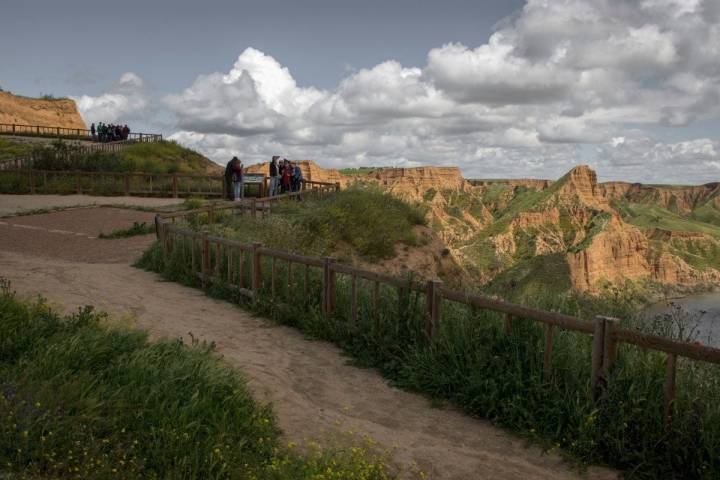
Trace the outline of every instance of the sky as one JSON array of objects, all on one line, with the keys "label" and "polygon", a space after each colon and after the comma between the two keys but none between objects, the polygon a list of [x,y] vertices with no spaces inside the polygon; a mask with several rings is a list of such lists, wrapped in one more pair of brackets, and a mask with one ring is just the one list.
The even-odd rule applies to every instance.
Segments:
[{"label": "sky", "polygon": [[50,94],[75,98],[85,122],[127,122],[134,131],[159,132],[223,164],[235,154],[248,164],[266,160],[274,154],[297,159],[313,159],[325,167],[457,165],[468,178],[557,178],[577,164],[590,164],[602,179],[660,183],[700,183],[720,181],[720,0],[516,0],[468,1],[377,0],[152,1],[127,0],[109,10],[98,1],[2,0],[0,27],[0,88],[24,95]]}]

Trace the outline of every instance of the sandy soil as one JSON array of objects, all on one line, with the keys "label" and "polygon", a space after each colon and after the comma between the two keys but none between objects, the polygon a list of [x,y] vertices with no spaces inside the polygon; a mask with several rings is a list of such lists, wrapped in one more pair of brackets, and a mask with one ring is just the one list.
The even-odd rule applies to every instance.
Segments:
[{"label": "sandy soil", "polygon": [[16,195],[0,194],[0,217],[20,212],[41,209],[46,209],[76,206],[101,205],[115,205],[138,206],[158,208],[182,203],[183,199],[135,197],[112,197],[81,195]]},{"label": "sandy soil", "polygon": [[[200,291],[161,281],[155,274],[137,270],[124,263],[73,262],[64,259],[65,241],[75,240],[74,236],[0,225],[0,275],[10,280],[20,295],[31,296],[41,293],[62,308],[73,310],[81,305],[92,304],[111,313],[116,320],[129,321],[149,330],[154,337],[163,336],[189,338],[191,332],[194,337],[216,342],[219,353],[246,373],[251,387],[259,398],[272,402],[288,440],[328,439],[328,432],[351,430],[367,434],[385,447],[395,447],[391,462],[397,466],[416,463],[433,479],[616,479],[616,473],[596,467],[583,474],[574,471],[555,454],[546,454],[486,422],[468,417],[448,408],[432,408],[424,397],[394,389],[375,371],[351,367],[335,346],[306,339],[298,331],[254,317],[230,304],[205,297]],[[26,237],[54,235],[58,246],[40,256],[29,249],[24,253],[6,247],[4,238],[8,229],[15,229]],[[94,249],[112,245],[116,240],[86,239],[85,253],[92,258]],[[67,217],[47,219],[57,226],[68,226],[72,216],[69,211]],[[105,212],[121,222],[119,214]]]}]

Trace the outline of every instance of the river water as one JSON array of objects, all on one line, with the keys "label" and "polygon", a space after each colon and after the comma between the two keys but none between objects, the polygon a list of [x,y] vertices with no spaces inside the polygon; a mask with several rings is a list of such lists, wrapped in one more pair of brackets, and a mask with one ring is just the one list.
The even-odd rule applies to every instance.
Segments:
[{"label": "river water", "polygon": [[[707,345],[720,348],[720,292],[699,294],[671,300],[673,304],[682,308],[682,311],[687,312],[689,318],[697,322],[698,339]],[[672,314],[676,307],[670,305],[665,301],[650,306],[645,312],[650,316],[654,316],[668,314]]]}]

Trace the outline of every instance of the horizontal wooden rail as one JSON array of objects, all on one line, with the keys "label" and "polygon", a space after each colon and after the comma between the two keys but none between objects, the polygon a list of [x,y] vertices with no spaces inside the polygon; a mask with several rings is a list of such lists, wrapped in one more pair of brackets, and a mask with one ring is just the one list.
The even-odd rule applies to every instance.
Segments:
[{"label": "horizontal wooden rail", "polygon": [[[78,139],[92,141],[97,141],[97,134],[93,136],[92,131],[88,129],[71,128],[54,126],[11,124],[0,123],[0,134],[4,135],[25,136],[35,136],[57,138]],[[130,132],[127,140],[142,142],[154,142],[162,140],[162,134],[154,134],[135,132]]]}]

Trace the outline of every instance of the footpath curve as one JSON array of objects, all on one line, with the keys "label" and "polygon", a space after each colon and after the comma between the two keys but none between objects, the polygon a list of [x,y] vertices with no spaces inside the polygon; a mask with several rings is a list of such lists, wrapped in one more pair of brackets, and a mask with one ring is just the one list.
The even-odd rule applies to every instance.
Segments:
[{"label": "footpath curve", "polygon": [[[609,479],[618,477],[613,471],[594,467],[583,473],[574,470],[554,453],[545,454],[536,447],[526,447],[525,442],[484,421],[471,418],[449,408],[433,409],[426,398],[393,388],[375,371],[349,366],[339,350],[330,344],[306,339],[300,332],[251,315],[228,303],[208,298],[198,290],[163,281],[155,274],[136,269],[125,263],[84,263],[68,261],[52,252],[43,255],[23,253],[3,245],[3,231],[0,225],[0,275],[9,279],[20,295],[27,296],[41,294],[68,311],[90,303],[112,314],[114,321],[130,322],[148,330],[154,336],[194,338],[216,342],[219,353],[245,373],[258,399],[272,402],[288,441],[318,440],[321,444],[331,432],[350,430],[368,435],[384,447],[395,448],[390,461],[397,466],[409,466],[415,462],[431,479]],[[63,235],[45,231],[18,229],[28,235],[56,235],[57,250],[62,250]]]}]

